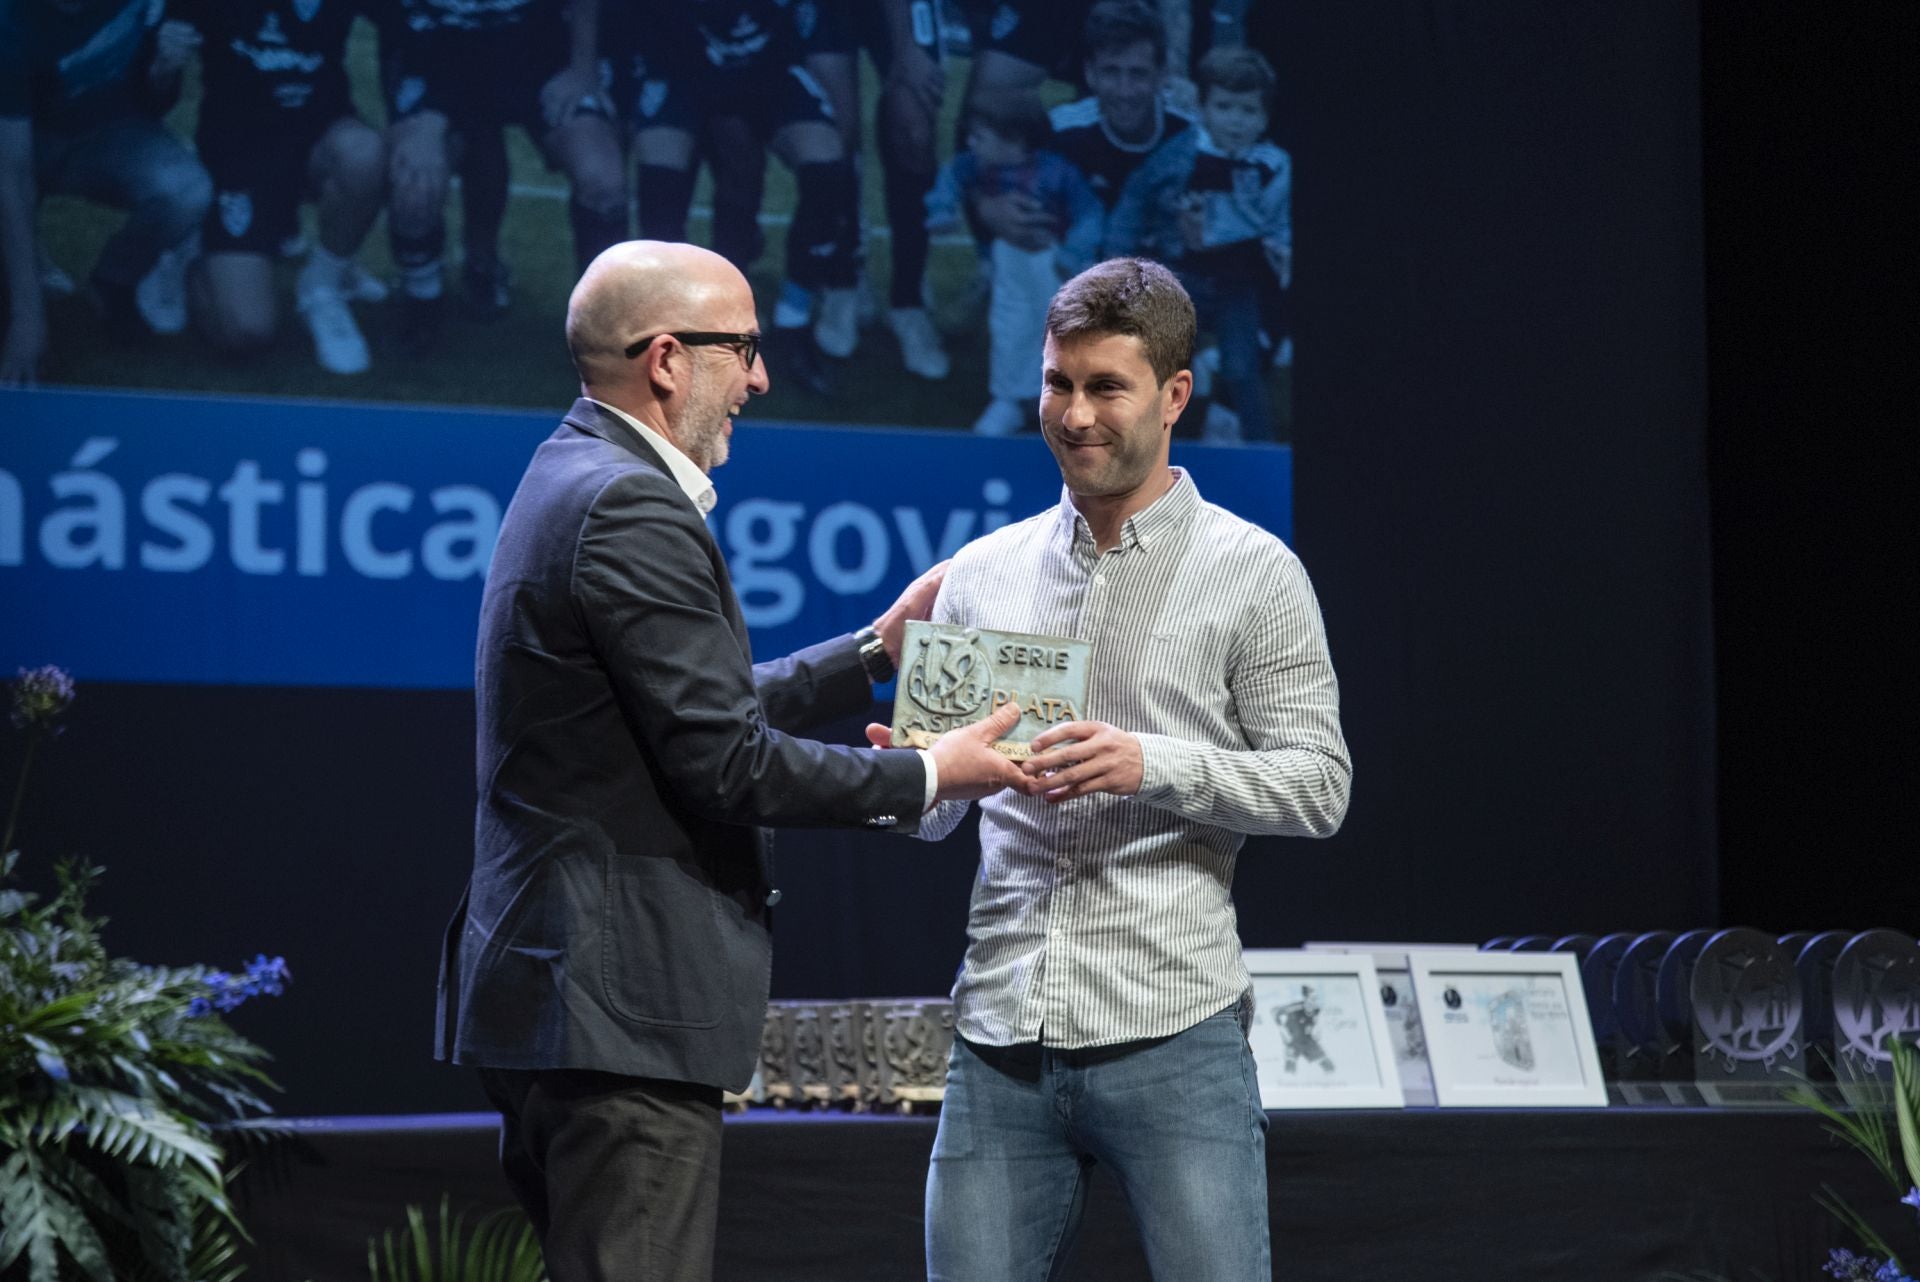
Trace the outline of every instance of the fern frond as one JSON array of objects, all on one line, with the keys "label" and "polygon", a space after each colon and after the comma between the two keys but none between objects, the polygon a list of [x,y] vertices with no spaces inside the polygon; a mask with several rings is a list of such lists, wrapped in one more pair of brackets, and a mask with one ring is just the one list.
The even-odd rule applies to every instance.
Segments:
[{"label": "fern frond", "polygon": [[193,1164],[218,1184],[222,1153],[200,1128],[132,1096],[113,1091],[95,1090],[79,1097],[87,1114],[87,1128],[81,1132],[87,1143],[109,1157],[159,1167]]},{"label": "fern frond", "polygon": [[30,1147],[16,1148],[0,1166],[0,1201],[10,1212],[0,1224],[0,1273],[4,1273],[23,1253],[27,1256],[30,1282],[56,1282],[58,1270],[57,1247],[58,1234],[48,1203],[49,1191],[43,1170]]},{"label": "fern frond", "polygon": [[176,1173],[145,1168],[128,1168],[126,1174],[128,1199],[136,1213],[135,1235],[139,1244],[144,1276],[167,1280],[188,1278],[187,1256],[192,1244],[192,1221],[191,1198],[174,1177]]},{"label": "fern frond", "polygon": [[106,1247],[98,1231],[80,1209],[50,1182],[42,1190],[46,1215],[62,1249],[95,1282],[114,1282],[114,1274],[107,1257]]}]

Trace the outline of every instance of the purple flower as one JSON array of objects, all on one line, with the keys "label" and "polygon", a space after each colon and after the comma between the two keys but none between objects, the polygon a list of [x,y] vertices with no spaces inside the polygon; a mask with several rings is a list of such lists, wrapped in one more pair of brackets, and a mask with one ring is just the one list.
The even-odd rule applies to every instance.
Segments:
[{"label": "purple flower", "polygon": [[1871,1282],[1873,1270],[1879,1262],[1843,1248],[1835,1248],[1830,1251],[1828,1262],[1822,1270],[1828,1275],[1843,1282]]},{"label": "purple flower", "polygon": [[56,666],[48,665],[32,670],[20,669],[13,685],[11,719],[16,727],[45,731],[51,729],[75,698],[75,684],[66,672]]},{"label": "purple flower", "polygon": [[1915,1186],[1901,1199],[1901,1203],[1913,1207],[1920,1211],[1920,1186]]},{"label": "purple flower", "polygon": [[246,982],[250,989],[249,995],[281,995],[284,991],[284,984],[292,977],[283,957],[268,958],[263,954],[257,954],[255,959],[246,966]]},{"label": "purple flower", "polygon": [[268,958],[262,953],[246,966],[244,974],[238,975],[212,971],[205,979],[208,991],[206,996],[193,998],[187,1014],[194,1016],[206,1014],[211,1009],[227,1012],[234,1010],[252,997],[281,995],[291,975],[283,957]]}]

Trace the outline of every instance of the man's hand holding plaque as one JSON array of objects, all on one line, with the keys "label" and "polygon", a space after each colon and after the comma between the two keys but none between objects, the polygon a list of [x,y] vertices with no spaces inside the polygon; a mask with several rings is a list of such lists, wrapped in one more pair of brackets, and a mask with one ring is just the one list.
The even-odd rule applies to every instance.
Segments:
[{"label": "man's hand holding plaque", "polygon": [[[1012,728],[1018,714],[1015,708],[1005,705],[983,720],[949,733],[925,749],[933,759],[937,780],[934,801],[976,800],[1007,788],[1034,796],[1042,786],[997,750],[996,739]],[[887,726],[871,722],[865,729],[870,745],[879,748],[894,748],[892,730]]]},{"label": "man's hand holding plaque", "polygon": [[1009,788],[1030,794],[1037,790],[1037,784],[1009,760],[995,751],[994,739],[1012,725],[1012,715],[1009,709],[1003,709],[981,722],[948,735],[929,747],[937,775],[936,801],[975,800]]},{"label": "man's hand holding plaque", "polygon": [[914,621],[906,623],[890,741],[895,746],[928,748],[945,733],[980,721],[1010,705],[1018,709],[1018,718],[993,746],[1011,760],[1024,761],[1031,755],[1032,740],[1054,727],[1080,719],[1085,706],[1090,643],[1073,639]]},{"label": "man's hand holding plaque", "polygon": [[1039,795],[1052,804],[1097,792],[1130,797],[1139,791],[1144,773],[1143,752],[1137,736],[1100,721],[1075,721],[1054,727],[1032,740],[1032,754],[1021,767],[1031,781],[1028,795]]}]

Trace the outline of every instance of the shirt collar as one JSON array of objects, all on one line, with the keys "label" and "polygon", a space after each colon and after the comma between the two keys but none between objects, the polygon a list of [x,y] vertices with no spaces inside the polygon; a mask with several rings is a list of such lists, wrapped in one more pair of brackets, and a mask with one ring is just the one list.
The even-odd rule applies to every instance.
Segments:
[{"label": "shirt collar", "polygon": [[1120,138],[1113,130],[1103,113],[1098,118],[1100,129],[1109,143],[1118,150],[1129,153],[1146,154],[1155,149],[1165,137],[1167,112],[1162,102],[1157,97],[1154,102],[1154,127],[1150,137],[1140,143],[1131,143]]},{"label": "shirt collar", "polygon": [[[1167,492],[1123,523],[1120,546],[1147,549],[1187,524],[1200,507],[1201,500],[1190,474],[1183,468],[1173,467],[1174,483]],[[1090,527],[1073,502],[1071,492],[1063,485],[1059,510],[1059,521],[1069,539],[1094,544]]]},{"label": "shirt collar", "polygon": [[1229,153],[1216,142],[1203,124],[1196,122],[1193,127],[1198,131],[1197,146],[1200,153],[1211,156],[1225,159],[1238,164],[1250,163],[1248,156],[1257,142],[1237,153]]},{"label": "shirt collar", "polygon": [[595,400],[595,404],[615,415],[633,430],[662,457],[675,481],[704,517],[712,512],[717,503],[717,493],[709,477],[687,456],[668,439],[617,407]]}]

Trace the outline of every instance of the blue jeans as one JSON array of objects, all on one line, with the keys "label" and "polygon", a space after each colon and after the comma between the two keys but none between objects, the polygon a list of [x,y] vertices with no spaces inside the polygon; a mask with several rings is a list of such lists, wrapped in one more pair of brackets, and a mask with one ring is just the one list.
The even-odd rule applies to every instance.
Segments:
[{"label": "blue jeans", "polygon": [[1258,340],[1262,323],[1259,295],[1252,281],[1225,281],[1195,273],[1183,273],[1179,275],[1195,305],[1200,331],[1212,335],[1220,350],[1221,365],[1216,397],[1222,389],[1241,420],[1243,441],[1271,441],[1273,426],[1266,384],[1266,358]]},{"label": "blue jeans", "polygon": [[1045,1282],[1060,1275],[1082,1212],[1089,1170],[1097,1161],[1116,1176],[1139,1232],[1152,1274],[1161,1282],[1268,1282],[1271,1276],[1264,1140],[1267,1118],[1260,1106],[1253,1059],[1236,1011],[1230,1008],[1173,1037],[1080,1051],[1054,1050],[1031,1044],[998,1049],[955,1040],[927,1187],[926,1232],[929,1282]]}]

